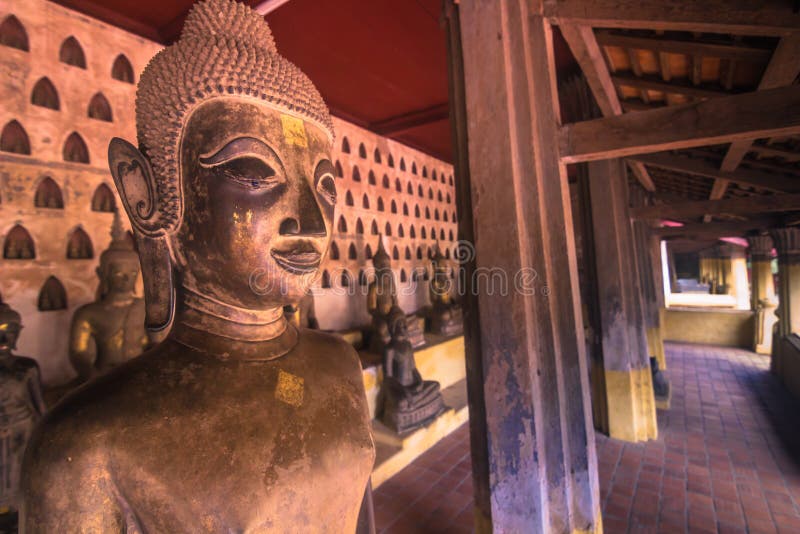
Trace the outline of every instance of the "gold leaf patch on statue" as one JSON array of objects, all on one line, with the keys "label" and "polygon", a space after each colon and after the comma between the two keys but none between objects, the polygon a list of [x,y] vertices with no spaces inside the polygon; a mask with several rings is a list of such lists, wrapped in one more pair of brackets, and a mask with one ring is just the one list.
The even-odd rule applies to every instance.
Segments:
[{"label": "gold leaf patch on statue", "polygon": [[303,405],[304,391],[304,379],[279,369],[277,385],[275,391],[275,398],[287,404],[297,407]]},{"label": "gold leaf patch on statue", "polygon": [[308,144],[303,120],[292,116],[282,114],[281,117],[282,127],[285,140],[289,145],[295,145],[300,147],[307,148]]}]

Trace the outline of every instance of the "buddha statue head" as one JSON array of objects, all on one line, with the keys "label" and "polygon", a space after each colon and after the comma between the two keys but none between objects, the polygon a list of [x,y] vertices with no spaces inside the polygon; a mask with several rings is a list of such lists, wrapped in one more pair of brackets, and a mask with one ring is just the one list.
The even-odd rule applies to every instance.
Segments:
[{"label": "buddha statue head", "polygon": [[0,356],[6,356],[11,354],[11,351],[15,349],[18,337],[22,328],[20,314],[14,310],[6,303],[0,301]]},{"label": "buddha statue head", "polygon": [[98,290],[98,298],[102,299],[110,295],[133,295],[140,268],[139,257],[135,250],[132,242],[127,238],[120,219],[119,212],[115,211],[111,229],[111,242],[108,248],[101,253],[98,267],[96,270],[100,283]]},{"label": "buddha statue head", "polygon": [[383,236],[379,234],[378,239],[378,248],[372,259],[372,262],[375,270],[376,276],[383,284],[390,283],[393,279],[391,267],[391,258],[384,247]]},{"label": "buddha statue head", "polygon": [[247,310],[270,310],[300,299],[315,280],[329,245],[336,191],[330,153],[334,135],[329,111],[311,81],[294,65],[278,54],[270,29],[260,14],[232,0],[203,0],[191,9],[179,40],[156,55],[142,73],[136,96],[138,147],[115,137],[109,146],[109,162],[120,196],[132,223],[143,268],[148,327],[155,330],[168,326],[173,314],[176,290],[235,308]]}]

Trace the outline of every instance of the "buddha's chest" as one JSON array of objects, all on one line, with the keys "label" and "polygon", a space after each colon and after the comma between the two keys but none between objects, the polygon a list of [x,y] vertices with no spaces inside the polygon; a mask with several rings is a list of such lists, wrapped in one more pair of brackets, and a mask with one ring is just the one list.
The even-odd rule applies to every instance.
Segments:
[{"label": "buddha's chest", "polygon": [[[361,402],[353,397],[349,388],[328,385],[327,390],[309,391],[310,384],[299,375],[278,370],[275,377],[264,376],[259,380],[246,380],[250,395],[238,395],[245,390],[229,391],[230,396],[218,395],[213,409],[206,395],[190,404],[182,397],[162,415],[162,423],[152,422],[150,435],[164,438],[148,447],[151,452],[129,467],[133,476],[124,492],[137,502],[130,502],[146,531],[197,532],[279,532],[300,531],[345,532],[352,530],[375,457],[369,422],[364,416]],[[165,502],[170,510],[165,514]]]}]

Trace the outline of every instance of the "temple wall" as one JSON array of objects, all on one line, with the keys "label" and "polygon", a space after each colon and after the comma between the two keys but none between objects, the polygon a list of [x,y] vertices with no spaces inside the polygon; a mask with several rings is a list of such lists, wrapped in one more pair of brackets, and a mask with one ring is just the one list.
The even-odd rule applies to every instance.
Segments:
[{"label": "temple wall", "polygon": [[664,309],[664,340],[747,348],[751,348],[754,334],[755,322],[754,312],[741,310],[726,310],[675,308]]},{"label": "temple wall", "polygon": [[[22,314],[24,327],[17,352],[38,359],[46,384],[62,383],[73,376],[67,357],[68,329],[74,309],[94,299],[97,282],[95,271],[100,253],[108,246],[112,212],[92,211],[92,198],[100,184],[107,184],[119,204],[107,164],[107,145],[113,136],[135,141],[134,97],[140,71],[162,46],[44,0],[6,0],[0,3],[0,23],[13,14],[28,33],[29,52],[0,44],[0,128],[15,120],[22,126],[29,140],[30,155],[0,152],[0,237],[5,245],[10,230],[19,223],[30,234],[35,250],[35,259],[0,259],[0,289],[3,299]],[[377,249],[378,233],[385,235],[385,247],[393,259],[401,307],[410,313],[427,304],[430,248],[438,241],[449,257],[455,244],[456,216],[452,166],[430,156],[346,122],[334,118],[337,136],[332,159],[340,173],[332,239],[339,259],[329,258],[315,292],[317,314],[321,328],[339,330],[368,324],[365,297],[372,266],[369,258]],[[55,276],[66,294],[66,308],[46,311],[39,310],[39,296],[46,279]],[[37,187],[48,176],[59,186],[64,208],[34,207]],[[32,105],[32,91],[41,77],[47,77],[57,92],[59,110]],[[90,259],[66,259],[69,239],[78,227],[87,233],[94,253]],[[86,144],[89,163],[65,162],[62,154],[67,139],[75,131]],[[62,43],[71,36],[77,40],[85,57],[86,69],[58,61]],[[88,117],[89,102],[99,91],[109,103],[112,114],[111,123]],[[112,78],[112,65],[119,54],[123,54],[132,66],[134,84]]]}]

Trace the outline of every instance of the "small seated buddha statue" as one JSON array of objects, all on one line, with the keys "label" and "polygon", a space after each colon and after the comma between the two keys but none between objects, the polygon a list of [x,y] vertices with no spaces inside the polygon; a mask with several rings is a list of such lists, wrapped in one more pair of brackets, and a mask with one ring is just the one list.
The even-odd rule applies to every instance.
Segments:
[{"label": "small seated buddha statue", "polygon": [[285,318],[283,306],[301,300],[318,277],[330,243],[337,192],[331,154],[334,135],[331,117],[319,93],[305,74],[279,54],[266,20],[247,6],[230,0],[204,0],[192,6],[178,41],[159,52],[142,72],[135,97],[138,146],[114,137],[109,145],[109,165],[122,202],[130,219],[141,260],[148,328],[158,332],[172,326],[162,343],[72,392],[43,420],[26,452],[22,532],[206,533],[211,532],[354,532],[376,454],[359,358],[352,346],[332,334],[294,327]]},{"label": "small seated buddha statue", "polygon": [[20,315],[6,303],[0,301],[0,494],[0,516],[11,514],[20,507],[20,475],[24,451],[35,426],[46,410],[41,391],[39,366],[34,359],[13,355],[22,326]]},{"label": "small seated buddha statue", "polygon": [[288,321],[296,327],[300,328],[319,329],[319,325],[315,314],[314,297],[310,291],[297,302],[292,304],[288,304],[284,306],[284,312]]},{"label": "small seated buddha statue", "polygon": [[140,269],[139,258],[131,241],[127,238],[119,216],[119,212],[115,212],[111,233],[112,240],[107,250],[103,251],[96,271],[99,281],[96,301],[79,307],[73,316],[69,344],[69,359],[78,374],[78,383],[86,381],[141,354],[149,347],[150,341],[145,326],[145,304],[143,299],[135,297],[135,287]]},{"label": "small seated buddha statue", "polygon": [[[378,237],[378,248],[372,259],[375,272],[375,279],[368,285],[367,302],[367,310],[372,317],[369,339],[369,351],[381,355],[391,339],[391,335],[388,321],[391,308],[398,306],[397,293],[397,287],[391,265],[391,259],[384,247],[382,236]],[[421,325],[422,323],[414,314],[408,317],[408,326],[409,338],[414,348],[425,344],[424,329]]]},{"label": "small seated buddha statue", "polygon": [[405,432],[425,425],[441,413],[445,408],[438,381],[424,381],[416,367],[413,347],[408,337],[407,328],[407,319],[403,311],[394,305],[389,313],[389,326],[391,334],[391,340],[384,350],[383,359],[383,369],[384,375],[382,388],[383,404],[381,419],[385,424],[399,433]]},{"label": "small seated buddha statue", "polygon": [[463,326],[462,310],[453,298],[451,290],[453,284],[448,272],[445,260],[437,243],[432,259],[432,265],[433,275],[430,281],[429,290],[429,296],[431,303],[431,333],[450,336],[462,333]]}]

